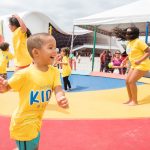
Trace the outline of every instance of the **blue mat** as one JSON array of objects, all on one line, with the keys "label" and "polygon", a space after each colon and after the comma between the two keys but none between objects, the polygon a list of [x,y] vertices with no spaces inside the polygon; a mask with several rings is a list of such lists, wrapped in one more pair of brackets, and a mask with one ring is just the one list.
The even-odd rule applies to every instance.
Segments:
[{"label": "blue mat", "polygon": [[[120,79],[116,79],[103,77],[87,76],[83,75],[72,75],[69,77],[72,87],[72,91],[70,92],[74,92],[89,91],[101,90],[112,89],[119,88],[127,86],[125,84],[125,80]],[[139,85],[144,84],[142,83],[136,83]]]},{"label": "blue mat", "polygon": [[[127,86],[125,84],[125,80],[119,79],[110,78],[104,77],[94,76],[82,75],[72,74],[69,78],[69,79],[71,83],[72,88],[71,92],[79,92],[88,91],[103,90],[119,88]],[[10,78],[12,76],[13,72],[8,72],[8,78]],[[136,84],[141,85],[145,83],[141,83],[139,82]],[[63,81],[62,84],[63,86]]]}]

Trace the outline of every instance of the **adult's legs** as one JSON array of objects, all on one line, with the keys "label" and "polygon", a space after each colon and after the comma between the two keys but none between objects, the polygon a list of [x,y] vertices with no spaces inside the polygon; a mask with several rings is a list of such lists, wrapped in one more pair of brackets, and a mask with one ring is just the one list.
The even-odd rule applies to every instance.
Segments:
[{"label": "adult's legs", "polygon": [[100,72],[104,72],[103,71],[105,67],[105,64],[104,63],[100,63]]}]

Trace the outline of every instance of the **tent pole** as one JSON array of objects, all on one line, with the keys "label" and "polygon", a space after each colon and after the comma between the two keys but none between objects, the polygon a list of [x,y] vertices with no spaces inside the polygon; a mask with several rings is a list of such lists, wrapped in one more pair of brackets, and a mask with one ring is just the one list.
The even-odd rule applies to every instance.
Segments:
[{"label": "tent pole", "polygon": [[145,38],[145,42],[148,43],[148,39],[149,31],[149,22],[146,22],[146,27]]},{"label": "tent pole", "polygon": [[75,25],[73,25],[73,29],[71,42],[71,48],[70,53],[72,53],[73,47],[74,37]]},{"label": "tent pole", "polygon": [[96,32],[97,28],[98,27],[94,26],[94,35],[93,44],[92,57],[92,72],[94,69],[94,61],[95,53],[96,39]]},{"label": "tent pole", "polygon": [[109,49],[110,52],[111,50],[111,36],[109,36],[110,38]]}]

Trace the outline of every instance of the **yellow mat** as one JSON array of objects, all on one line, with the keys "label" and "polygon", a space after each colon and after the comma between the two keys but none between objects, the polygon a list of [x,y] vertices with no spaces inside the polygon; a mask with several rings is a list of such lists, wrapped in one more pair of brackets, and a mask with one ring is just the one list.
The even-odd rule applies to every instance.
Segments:
[{"label": "yellow mat", "polygon": [[[150,117],[150,91],[150,85],[148,84],[144,84],[146,85],[142,85],[138,86],[138,91],[139,91],[138,95],[139,105],[135,106],[130,106],[123,104],[122,103],[128,99],[127,95],[126,88],[122,88],[109,90],[105,90],[82,92],[75,92],[65,93],[69,100],[70,106],[70,108],[68,109],[63,109],[59,107],[56,103],[54,96],[52,96],[52,97],[44,115],[44,118],[67,119],[90,119],[111,118],[127,118],[146,117]],[[12,116],[11,115],[13,111],[16,107],[18,100],[18,94],[14,92],[9,92],[4,94],[0,94],[0,115],[8,116]]]},{"label": "yellow mat", "polygon": [[143,77],[138,81],[141,82],[145,83],[150,84],[150,78]]}]

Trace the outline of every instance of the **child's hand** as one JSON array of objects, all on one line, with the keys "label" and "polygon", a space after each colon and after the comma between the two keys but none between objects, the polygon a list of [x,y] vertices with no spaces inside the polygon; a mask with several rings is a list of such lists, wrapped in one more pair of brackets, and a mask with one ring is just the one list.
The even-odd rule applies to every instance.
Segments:
[{"label": "child's hand", "polygon": [[137,65],[138,65],[142,62],[140,60],[136,60],[135,63]]},{"label": "child's hand", "polygon": [[17,14],[13,14],[12,17],[16,18],[16,19],[20,18]]},{"label": "child's hand", "polygon": [[56,60],[57,62],[61,60],[62,58],[63,57],[59,54],[57,54],[55,58],[55,62]]},{"label": "child's hand", "polygon": [[56,66],[56,65],[61,63],[61,61],[60,61],[62,57],[60,57],[62,56],[58,54],[55,58],[54,61],[53,65]]},{"label": "child's hand", "polygon": [[57,102],[60,107],[64,108],[68,108],[69,106],[68,101],[65,96],[61,96],[58,100],[57,98]]},{"label": "child's hand", "polygon": [[123,63],[121,63],[120,68],[124,68],[125,66],[125,64]]},{"label": "child's hand", "polygon": [[7,89],[8,84],[7,80],[3,79],[5,78],[0,77],[0,93],[3,93],[8,90]]}]

